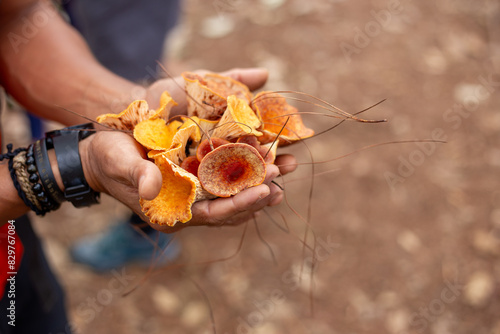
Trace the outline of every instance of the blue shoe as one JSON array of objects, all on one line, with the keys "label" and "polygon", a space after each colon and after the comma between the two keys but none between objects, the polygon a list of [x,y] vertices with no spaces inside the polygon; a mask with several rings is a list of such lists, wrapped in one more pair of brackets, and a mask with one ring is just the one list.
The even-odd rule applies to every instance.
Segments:
[{"label": "blue shoe", "polygon": [[[163,233],[155,231],[148,234],[149,240],[142,234],[138,232],[128,223],[119,223],[103,234],[82,239],[73,245],[70,251],[72,258],[76,262],[88,265],[97,271],[107,271],[119,268],[127,264],[134,262],[138,262],[143,265],[148,266],[152,263],[156,266],[164,265],[176,259],[180,252],[180,245],[173,235]],[[154,244],[158,244],[157,248]]]}]

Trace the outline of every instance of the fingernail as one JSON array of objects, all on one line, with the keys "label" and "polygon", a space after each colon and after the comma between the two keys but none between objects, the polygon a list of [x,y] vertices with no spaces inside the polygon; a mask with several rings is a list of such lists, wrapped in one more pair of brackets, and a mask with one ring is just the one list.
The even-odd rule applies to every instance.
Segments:
[{"label": "fingernail", "polygon": [[260,202],[262,199],[266,198],[269,194],[269,192],[264,192],[266,193],[261,193],[258,198],[255,202],[255,204]]}]

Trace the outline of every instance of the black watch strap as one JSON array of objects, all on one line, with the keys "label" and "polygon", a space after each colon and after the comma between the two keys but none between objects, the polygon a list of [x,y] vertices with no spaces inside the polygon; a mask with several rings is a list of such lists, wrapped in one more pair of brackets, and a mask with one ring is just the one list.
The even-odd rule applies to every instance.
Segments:
[{"label": "black watch strap", "polygon": [[85,178],[79,152],[79,141],[89,136],[94,132],[83,130],[93,128],[92,122],[87,124],[76,126],[54,131],[46,134],[46,140],[48,145],[54,148],[57,161],[62,180],[65,188],[64,193],[65,199],[71,202],[77,208],[99,203],[99,193],[90,188]]}]

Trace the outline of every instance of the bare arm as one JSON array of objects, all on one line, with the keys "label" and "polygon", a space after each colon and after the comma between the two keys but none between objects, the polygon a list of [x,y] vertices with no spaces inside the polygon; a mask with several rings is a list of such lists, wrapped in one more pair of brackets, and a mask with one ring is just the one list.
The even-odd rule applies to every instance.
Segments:
[{"label": "bare arm", "polygon": [[120,112],[133,100],[146,97],[146,90],[142,87],[132,83],[110,72],[97,62],[82,37],[63,20],[49,1],[23,0],[9,1],[0,1],[0,72],[1,82],[20,103],[38,115],[68,125],[82,123],[84,119],[60,109],[63,107],[93,119],[103,113]]},{"label": "bare arm", "polygon": [[[109,72],[96,61],[81,36],[62,20],[48,0],[1,0],[0,6],[0,82],[23,105],[39,115],[69,125],[83,122],[80,117],[63,111],[61,106],[93,119],[103,113],[120,112],[133,100],[145,98],[150,102],[158,100],[159,94],[167,88],[178,102],[186,99],[184,92],[173,84],[173,80],[161,80],[147,90]],[[161,173],[151,162],[147,161],[131,137],[121,133],[100,132],[81,142],[80,151],[85,176],[92,189],[110,194],[126,204],[140,214],[138,198],[153,199],[161,188]],[[195,216],[190,223],[178,227],[219,224],[223,221],[230,224],[241,222],[265,206],[277,204],[282,198],[281,190],[270,182],[278,174],[277,167],[269,168],[266,184],[244,191],[230,199],[199,202],[193,210]],[[5,222],[29,210],[18,197],[9,175],[6,164],[1,164],[0,169],[0,218]],[[263,85],[267,77],[267,72],[260,70],[233,70],[227,74],[255,89]],[[52,164],[54,175],[58,169]],[[164,232],[172,232],[176,229],[169,229]],[[178,112],[184,112],[181,105]],[[153,226],[159,230],[163,227]]]}]

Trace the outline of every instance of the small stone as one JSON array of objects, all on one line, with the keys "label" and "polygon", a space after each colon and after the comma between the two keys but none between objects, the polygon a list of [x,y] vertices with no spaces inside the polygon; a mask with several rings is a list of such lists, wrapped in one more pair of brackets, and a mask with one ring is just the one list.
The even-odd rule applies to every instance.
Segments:
[{"label": "small stone", "polygon": [[280,7],[287,1],[285,0],[260,0],[260,4],[261,3],[268,9],[275,9]]},{"label": "small stone", "polygon": [[479,99],[477,92],[484,92],[484,87],[479,84],[459,83],[455,88],[454,93],[454,97],[456,101],[463,104],[467,106],[474,102],[484,100],[490,97],[490,92],[483,93]]},{"label": "small stone", "polygon": [[421,242],[417,235],[411,231],[409,230],[405,230],[397,236],[397,241],[400,246],[405,250],[410,253],[414,253],[418,251],[419,250],[421,246]]},{"label": "small stone", "polygon": [[166,288],[162,286],[158,286],[154,288],[152,296],[153,303],[160,312],[168,315],[172,314],[178,310],[180,306],[180,301],[176,294]]},{"label": "small stone", "polygon": [[206,321],[208,318],[209,312],[208,305],[202,302],[191,302],[186,305],[181,316],[182,323],[190,327],[195,327]]},{"label": "small stone", "polygon": [[408,323],[409,316],[408,312],[402,309],[400,309],[388,313],[386,317],[385,324],[387,329],[389,333],[399,334],[405,332],[408,328],[409,321]]},{"label": "small stone", "polygon": [[488,302],[494,290],[494,281],[492,276],[488,272],[482,271],[478,271],[473,274],[470,278],[465,287],[464,294],[465,302],[469,305],[476,307],[480,307],[485,306]]},{"label": "small stone", "polygon": [[[282,332],[273,324],[269,322],[266,322],[260,326],[256,326],[255,330],[252,332],[255,334],[277,334]],[[263,320],[266,321],[266,319]]]},{"label": "small stone", "polygon": [[478,252],[483,253],[487,255],[500,255],[500,240],[492,233],[487,232],[482,230],[479,230],[474,233],[472,242],[474,247]]},{"label": "small stone", "polygon": [[200,34],[206,38],[215,39],[224,37],[228,35],[234,31],[235,25],[235,20],[226,15],[224,16],[214,16],[206,18],[202,21],[201,25]]},{"label": "small stone", "polygon": [[432,74],[441,74],[445,72],[447,68],[447,61],[441,50],[437,48],[431,48],[424,51],[422,57],[425,67],[428,72]]}]

